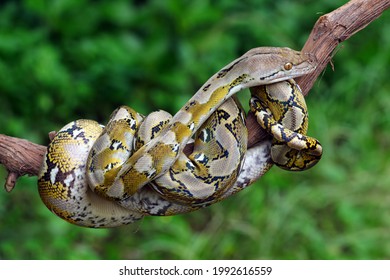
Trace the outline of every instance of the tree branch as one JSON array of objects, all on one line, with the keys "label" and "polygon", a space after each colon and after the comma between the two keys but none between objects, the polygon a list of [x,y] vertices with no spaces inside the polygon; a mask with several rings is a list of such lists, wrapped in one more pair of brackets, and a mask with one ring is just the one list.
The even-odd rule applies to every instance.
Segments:
[{"label": "tree branch", "polygon": [[17,178],[24,175],[36,176],[38,173],[46,150],[46,146],[39,145],[23,139],[17,138],[12,137],[0,134],[0,164],[4,165],[8,172],[8,176],[5,185],[5,189],[9,192],[14,188]]},{"label": "tree branch", "polygon": [[390,0],[352,0],[339,8],[331,12],[320,17],[313,28],[310,35],[301,51],[313,53],[318,58],[318,65],[315,71],[307,75],[295,79],[306,96],[317,78],[331,60],[335,49],[338,45],[366,27],[370,23],[380,16],[383,12],[390,7]]},{"label": "tree branch", "polygon": [[[366,27],[370,23],[379,17],[384,11],[390,7],[390,0],[351,0],[346,4],[331,12],[320,17],[314,26],[308,39],[303,47],[302,52],[311,53],[317,56],[318,64],[314,72],[295,79],[301,88],[304,95],[307,95],[318,77],[325,68],[332,58],[335,50],[338,45]],[[250,113],[247,119],[247,124],[249,135],[248,147],[253,146],[256,142],[260,141],[265,137],[254,116]]]},{"label": "tree branch", "polygon": [[[318,65],[315,71],[308,75],[295,79],[306,96],[317,78],[326,66],[331,60],[335,49],[339,44],[367,26],[370,23],[380,16],[390,5],[390,0],[352,0],[339,8],[327,14],[320,17],[313,28],[311,33],[302,51],[314,54],[318,60]],[[0,164],[4,165],[8,172],[8,176],[6,180],[5,187],[7,191],[11,191],[15,185],[17,178],[24,175],[36,176],[43,160],[43,156],[46,150],[45,146],[39,145],[26,140],[12,137],[0,134]],[[267,137],[265,133],[257,123],[253,115],[250,112],[247,119],[247,125],[249,133],[248,146],[249,148],[259,141]]]}]

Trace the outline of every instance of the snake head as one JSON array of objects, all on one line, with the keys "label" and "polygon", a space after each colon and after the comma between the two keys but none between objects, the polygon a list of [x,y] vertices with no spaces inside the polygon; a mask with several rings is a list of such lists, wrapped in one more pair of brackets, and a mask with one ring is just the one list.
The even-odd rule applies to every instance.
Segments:
[{"label": "snake head", "polygon": [[248,70],[247,70],[253,78],[253,83],[269,84],[305,75],[315,70],[318,62],[315,56],[310,53],[305,53],[288,48],[266,47],[259,47],[261,48],[256,48],[249,51],[240,58],[242,62],[246,60],[245,64]]}]

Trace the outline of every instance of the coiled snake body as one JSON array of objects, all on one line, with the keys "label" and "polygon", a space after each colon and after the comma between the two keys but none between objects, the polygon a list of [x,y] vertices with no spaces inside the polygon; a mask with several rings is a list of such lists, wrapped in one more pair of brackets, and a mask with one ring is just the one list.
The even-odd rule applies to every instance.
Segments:
[{"label": "coiled snake body", "polygon": [[[253,49],[226,66],[210,78],[174,117],[160,110],[145,117],[124,105],[115,111],[105,127],[91,120],[80,120],[72,122],[61,129],[49,145],[38,179],[39,193],[46,206],[61,218],[78,225],[90,227],[112,227],[134,222],[146,215],[170,215],[192,211],[215,203],[243,189],[261,176],[275,163],[290,170],[301,170],[316,164],[323,150],[317,140],[306,136],[307,124],[306,106],[299,89],[292,78],[306,74],[314,70],[314,60],[311,56],[285,48],[262,47]],[[250,105],[259,123],[274,139],[263,141],[247,150],[247,131],[245,125],[245,115],[234,94],[245,88],[251,88],[252,94]],[[189,152],[184,147],[193,147]]]}]

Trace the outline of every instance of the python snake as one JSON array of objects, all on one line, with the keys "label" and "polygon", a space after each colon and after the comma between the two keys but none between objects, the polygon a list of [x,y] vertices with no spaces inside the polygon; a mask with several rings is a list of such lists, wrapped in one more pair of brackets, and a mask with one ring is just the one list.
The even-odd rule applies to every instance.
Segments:
[{"label": "python snake", "polygon": [[[105,127],[92,120],[79,120],[69,123],[59,131],[49,145],[38,178],[38,189],[43,202],[55,214],[71,223],[88,227],[113,227],[134,222],[148,215],[171,215],[193,211],[220,201],[245,188],[265,173],[273,164],[271,156],[278,165],[288,169],[304,169],[315,164],[323,150],[319,143],[304,135],[307,129],[306,106],[298,88],[291,79],[311,72],[315,67],[315,57],[286,48],[260,47],[249,51],[214,74],[174,116],[160,110],[144,116],[125,106],[116,109]],[[260,125],[277,140],[266,139],[247,150],[247,131],[245,125],[245,115],[234,94],[245,88],[251,88],[253,96],[250,103]],[[284,93],[293,99],[293,104],[287,104],[281,97]],[[293,162],[289,161],[289,154],[295,149],[300,150],[292,153]],[[298,105],[302,111],[293,111]],[[189,146],[193,147],[189,152],[184,149]],[[290,121],[298,115],[297,120]]]}]

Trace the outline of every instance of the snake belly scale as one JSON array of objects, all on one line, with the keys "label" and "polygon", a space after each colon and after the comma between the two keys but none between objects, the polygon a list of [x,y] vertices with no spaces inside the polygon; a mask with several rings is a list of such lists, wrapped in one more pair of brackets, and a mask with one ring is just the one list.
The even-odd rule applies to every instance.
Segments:
[{"label": "snake belly scale", "polygon": [[[113,227],[134,222],[147,215],[172,215],[192,211],[212,204],[223,199],[244,188],[268,170],[272,164],[269,156],[277,148],[271,148],[271,143],[268,139],[251,149],[247,149],[247,131],[245,125],[245,115],[234,95],[244,88],[262,87],[266,89],[273,84],[292,79],[310,72],[315,68],[315,60],[312,56],[286,48],[260,47],[249,51],[226,66],[210,78],[174,116],[162,111],[158,111],[144,116],[125,106],[118,108],[113,114],[105,127],[91,120],[80,120],[69,123],[59,131],[48,147],[38,179],[40,196],[47,207],[60,217],[74,224],[89,227]],[[252,98],[251,109],[261,115],[258,120],[270,134],[278,132],[265,121],[271,119],[269,111],[259,101],[262,96]],[[184,148],[190,144],[194,147],[192,151],[184,153]],[[284,138],[272,143],[272,147],[283,144]],[[303,130],[289,140],[297,139],[307,131]],[[262,162],[257,171],[253,171],[252,164]]]}]

